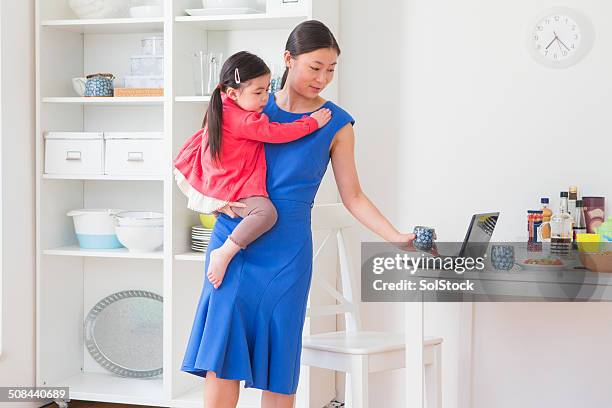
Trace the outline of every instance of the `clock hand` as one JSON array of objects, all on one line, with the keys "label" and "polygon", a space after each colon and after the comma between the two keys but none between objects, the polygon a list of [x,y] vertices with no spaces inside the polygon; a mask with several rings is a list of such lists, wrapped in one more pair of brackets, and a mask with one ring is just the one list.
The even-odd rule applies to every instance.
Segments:
[{"label": "clock hand", "polygon": [[555,34],[555,38],[553,38],[553,40],[547,45],[545,49],[547,49],[548,51],[548,49],[554,42],[557,38]]},{"label": "clock hand", "polygon": [[[569,47],[567,47],[565,43],[562,42],[555,31],[553,31],[553,32],[555,36],[555,37],[559,43],[563,45],[568,51],[570,50]],[[558,47],[560,48],[562,52],[563,51],[560,46]]]},{"label": "clock hand", "polygon": [[567,48],[567,45],[559,39],[558,40],[569,52],[570,50],[568,46]]}]

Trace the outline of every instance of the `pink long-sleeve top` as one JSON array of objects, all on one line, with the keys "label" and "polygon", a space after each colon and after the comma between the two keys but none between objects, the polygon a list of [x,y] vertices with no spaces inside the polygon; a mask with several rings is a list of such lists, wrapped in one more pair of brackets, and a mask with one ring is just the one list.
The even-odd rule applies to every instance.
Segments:
[{"label": "pink long-sleeve top", "polygon": [[280,123],[270,122],[268,116],[262,113],[246,111],[224,93],[222,93],[223,108],[222,121],[221,151],[219,163],[213,162],[207,142],[206,128],[200,129],[185,142],[174,161],[175,171],[179,171],[190,186],[203,196],[197,199],[213,199],[229,202],[252,196],[268,196],[266,189],[266,166],[264,146],[263,142],[274,143],[284,143],[294,141],[311,133],[318,129],[318,122],[313,118],[306,115],[292,123]]}]

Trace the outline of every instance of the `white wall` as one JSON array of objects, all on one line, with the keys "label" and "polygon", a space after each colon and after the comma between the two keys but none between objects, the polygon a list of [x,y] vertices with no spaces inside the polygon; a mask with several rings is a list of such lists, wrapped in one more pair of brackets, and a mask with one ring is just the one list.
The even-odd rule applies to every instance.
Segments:
[{"label": "white wall", "polygon": [[[596,0],[566,0],[562,4],[580,9],[592,18],[597,38],[592,52],[576,66],[563,70],[547,69],[532,61],[525,44],[527,26],[542,9],[561,4],[547,0],[520,0],[509,2],[478,0],[409,0],[403,24],[407,27],[405,42],[396,42],[398,53],[405,53],[404,81],[397,91],[405,105],[403,130],[397,146],[404,156],[401,183],[395,186],[401,190],[402,221],[411,224],[422,223],[435,226],[441,240],[461,240],[471,213],[483,210],[500,210],[502,215],[494,238],[512,240],[525,235],[525,210],[538,207],[540,196],[550,196],[556,209],[558,193],[572,184],[579,185],[581,195],[604,195],[612,199],[609,164],[604,164],[604,151],[612,148],[609,132],[612,122],[609,104],[612,86],[612,56],[610,52],[612,3]],[[542,407],[609,406],[612,395],[608,382],[612,357],[607,346],[612,340],[612,325],[608,324],[612,308],[611,304],[482,304],[475,304],[473,377],[474,381],[473,407]],[[462,376],[457,367],[458,306],[438,304],[425,307],[425,334],[444,335],[444,407],[457,407],[458,376]],[[392,58],[385,54],[383,64],[393,64]]]},{"label": "white wall", "polygon": [[2,211],[3,237],[2,259],[3,285],[2,354],[0,358],[0,386],[33,386],[35,379],[35,291],[35,259],[34,244],[35,240],[34,177],[34,126],[35,116],[34,105],[34,0],[1,1],[1,22],[2,104],[2,169],[3,199]]},{"label": "white wall", "polygon": [[[356,162],[363,190],[379,208],[396,226],[409,232],[410,227],[408,223],[400,221],[403,208],[399,205],[397,188],[405,177],[398,172],[401,158],[392,155],[404,134],[401,101],[398,84],[403,81],[403,68],[398,60],[400,50],[398,44],[404,30],[404,0],[388,0],[384,2],[374,2],[366,0],[342,0],[341,5],[341,27],[339,40],[342,53],[339,60],[340,105],[355,117],[356,153]],[[404,384],[406,380],[405,370],[397,370],[392,372],[371,374],[370,379],[370,406],[376,407],[381,406],[380,401],[385,401],[384,408],[405,408]],[[363,303],[361,307],[364,329],[397,332],[404,332],[404,320],[403,303]],[[380,240],[361,226],[350,232],[347,240],[352,257],[355,276],[359,283],[360,241]],[[343,384],[338,380],[337,389],[343,393]]]},{"label": "white wall", "polygon": [[[341,104],[356,117],[357,163],[364,190],[400,228],[409,229],[416,224],[432,224],[442,240],[462,240],[470,215],[477,211],[500,210],[502,214],[495,239],[512,240],[525,235],[525,210],[537,207],[541,196],[550,196],[556,208],[558,193],[572,184],[579,185],[581,195],[606,195],[612,201],[612,185],[607,180],[602,151],[612,147],[608,132],[612,124],[608,103],[612,84],[612,57],[606,44],[612,37],[612,28],[607,24],[612,8],[608,2],[567,0],[562,4],[578,8],[592,18],[597,38],[593,50],[580,64],[565,70],[549,70],[532,61],[524,42],[528,25],[540,10],[560,4],[542,0],[521,0],[513,2],[492,2],[484,0],[420,0],[377,2],[346,0],[342,2]],[[548,406],[608,406],[612,392],[606,382],[612,357],[603,346],[612,340],[612,326],[606,323],[612,308],[609,304],[481,304],[475,304],[473,377],[474,389],[473,407]],[[455,304],[427,304],[425,308],[425,334],[444,336],[444,407],[459,407],[461,376],[459,365],[459,306]],[[365,329],[401,330],[402,308],[396,304],[363,304]],[[393,406],[404,406],[400,390],[405,378],[404,372],[372,375],[371,403],[383,399]],[[361,229],[352,235],[352,249],[358,266],[358,240],[371,240],[373,236]],[[582,147],[588,137],[593,148]]]}]

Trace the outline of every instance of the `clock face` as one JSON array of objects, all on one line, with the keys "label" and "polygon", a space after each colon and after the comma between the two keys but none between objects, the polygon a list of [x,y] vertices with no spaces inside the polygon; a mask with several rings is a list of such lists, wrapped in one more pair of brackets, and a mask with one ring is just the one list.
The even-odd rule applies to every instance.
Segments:
[{"label": "clock face", "polygon": [[589,18],[581,12],[575,9],[564,7],[555,7],[543,11],[532,21],[527,32],[528,48],[533,58],[539,63],[550,68],[567,68],[577,63],[592,49],[595,37],[594,28]]},{"label": "clock face", "polygon": [[576,20],[568,14],[551,14],[544,17],[537,22],[533,31],[533,46],[536,52],[549,61],[554,62],[571,59],[578,51],[580,47],[582,39],[581,28]]}]

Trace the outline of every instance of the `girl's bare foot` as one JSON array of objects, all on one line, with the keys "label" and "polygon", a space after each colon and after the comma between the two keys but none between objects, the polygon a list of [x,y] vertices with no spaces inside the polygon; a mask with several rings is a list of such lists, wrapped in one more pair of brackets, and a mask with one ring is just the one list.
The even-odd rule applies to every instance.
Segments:
[{"label": "girl's bare foot", "polygon": [[221,284],[224,278],[228,266],[235,255],[241,248],[230,239],[228,238],[222,246],[211,251],[207,274],[208,279],[213,285],[216,290]]}]

